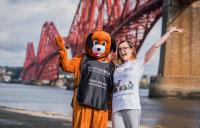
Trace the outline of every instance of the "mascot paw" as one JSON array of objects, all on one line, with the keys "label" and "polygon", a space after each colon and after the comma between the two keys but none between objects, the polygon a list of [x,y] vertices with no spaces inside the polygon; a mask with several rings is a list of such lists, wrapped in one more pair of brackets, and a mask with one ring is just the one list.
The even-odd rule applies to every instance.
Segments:
[{"label": "mascot paw", "polygon": [[59,49],[65,49],[65,44],[63,38],[60,36],[58,36],[55,38],[56,44],[57,45]]}]

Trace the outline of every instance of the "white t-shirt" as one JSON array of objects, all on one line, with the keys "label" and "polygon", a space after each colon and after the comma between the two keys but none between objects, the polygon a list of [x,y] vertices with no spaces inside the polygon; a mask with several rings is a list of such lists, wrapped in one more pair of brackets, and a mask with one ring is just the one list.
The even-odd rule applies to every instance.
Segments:
[{"label": "white t-shirt", "polygon": [[117,67],[114,73],[114,87],[113,92],[112,107],[112,111],[115,112],[124,109],[141,109],[140,101],[139,96],[139,82],[141,78],[142,74],[144,70],[144,56],[142,56],[132,61],[128,61]]}]

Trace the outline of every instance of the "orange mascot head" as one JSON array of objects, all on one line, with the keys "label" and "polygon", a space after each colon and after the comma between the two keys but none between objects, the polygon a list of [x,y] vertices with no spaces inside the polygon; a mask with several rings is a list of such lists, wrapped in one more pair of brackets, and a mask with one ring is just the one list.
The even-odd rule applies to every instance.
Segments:
[{"label": "orange mascot head", "polygon": [[108,57],[108,56],[111,51],[115,52],[116,50],[116,45],[115,41],[110,35],[110,34],[104,31],[96,31],[94,32],[89,34],[87,37],[85,45],[85,50],[87,54],[88,55],[93,58],[98,59],[100,59]]}]

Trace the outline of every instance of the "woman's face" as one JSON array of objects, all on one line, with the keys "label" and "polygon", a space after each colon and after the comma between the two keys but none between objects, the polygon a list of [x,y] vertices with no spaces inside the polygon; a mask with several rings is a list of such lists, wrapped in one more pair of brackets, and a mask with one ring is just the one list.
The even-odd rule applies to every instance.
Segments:
[{"label": "woman's face", "polygon": [[133,59],[133,48],[131,48],[127,42],[124,42],[120,44],[118,48],[118,52],[123,61],[128,61]]}]

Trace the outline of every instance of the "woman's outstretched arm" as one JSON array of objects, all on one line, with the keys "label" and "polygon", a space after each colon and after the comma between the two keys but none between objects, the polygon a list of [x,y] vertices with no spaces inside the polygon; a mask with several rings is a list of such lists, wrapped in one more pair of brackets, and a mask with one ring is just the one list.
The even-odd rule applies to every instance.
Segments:
[{"label": "woman's outstretched arm", "polygon": [[144,63],[146,64],[152,57],[158,47],[159,47],[167,40],[171,33],[176,32],[182,33],[183,31],[183,29],[179,29],[175,27],[172,27],[169,31],[165,33],[162,37],[153,44],[147,52],[146,51]]}]

